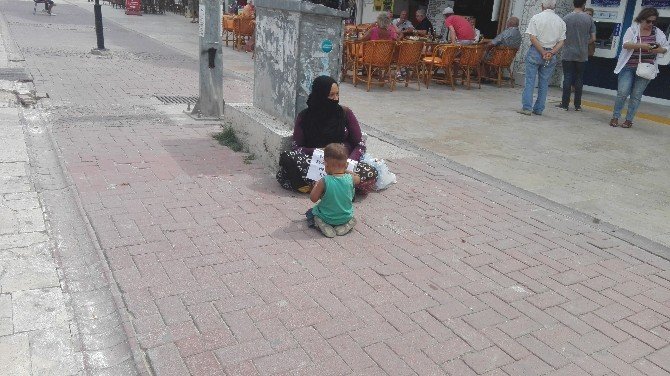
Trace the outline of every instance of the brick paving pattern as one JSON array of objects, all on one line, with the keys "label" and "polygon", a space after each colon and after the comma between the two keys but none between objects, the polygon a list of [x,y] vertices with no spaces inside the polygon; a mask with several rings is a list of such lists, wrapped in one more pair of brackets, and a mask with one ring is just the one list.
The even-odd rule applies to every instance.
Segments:
[{"label": "brick paving pattern", "polygon": [[[352,374],[379,375],[531,375],[653,375],[670,373],[670,262],[594,228],[442,166],[438,160],[406,159],[389,161],[400,181],[389,189],[355,202],[358,224],[350,235],[328,240],[305,226],[302,213],[310,206],[307,197],[282,190],[260,165],[249,163],[211,138],[217,127],[180,124],[150,105],[147,98],[154,94],[193,95],[197,92],[195,62],[148,38],[106,24],[108,43],[114,50],[112,57],[92,57],[83,46],[94,45],[93,32],[76,20],[87,12],[62,4],[57,18],[52,18],[49,41],[38,36],[39,24],[25,23],[19,15],[5,16],[39,88],[51,94],[50,120],[57,143],[131,317],[132,332],[156,375]],[[2,13],[19,12],[12,3],[1,2]]]}]

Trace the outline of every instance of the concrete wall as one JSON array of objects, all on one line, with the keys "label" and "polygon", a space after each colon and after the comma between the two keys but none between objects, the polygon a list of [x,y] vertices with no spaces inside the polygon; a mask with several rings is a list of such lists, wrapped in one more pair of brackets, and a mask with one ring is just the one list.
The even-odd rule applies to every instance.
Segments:
[{"label": "concrete wall", "polygon": [[444,29],[444,17],[441,12],[448,6],[453,8],[454,4],[454,0],[430,0],[428,4],[427,13],[428,17],[432,23],[435,30],[438,34],[443,34],[442,30]]},{"label": "concrete wall", "polygon": [[363,5],[362,12],[361,23],[371,23],[376,21],[376,17],[379,12],[374,10],[374,1],[372,0],[363,0]]},{"label": "concrete wall", "polygon": [[[342,57],[343,22],[349,13],[298,0],[255,0],[257,12],[255,73],[253,101],[255,106],[285,122],[288,127],[292,127],[296,114],[306,107],[306,100],[311,88],[311,84],[314,78],[320,75],[328,75],[332,77],[339,77]],[[322,43],[327,40],[332,43],[332,49],[329,53],[322,50]]]}]

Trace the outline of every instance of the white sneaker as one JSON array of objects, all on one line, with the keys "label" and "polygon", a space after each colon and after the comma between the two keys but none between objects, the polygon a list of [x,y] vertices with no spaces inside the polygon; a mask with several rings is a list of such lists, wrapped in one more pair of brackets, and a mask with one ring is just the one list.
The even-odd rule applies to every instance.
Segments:
[{"label": "white sneaker", "polygon": [[336,226],[334,228],[335,232],[338,236],[342,236],[345,235],[351,231],[356,224],[357,223],[355,218],[352,218],[350,221],[342,225]]},{"label": "white sneaker", "polygon": [[330,225],[326,223],[320,218],[317,216],[314,217],[315,223],[316,225],[323,234],[325,236],[329,238],[333,238],[337,235],[335,229]]}]

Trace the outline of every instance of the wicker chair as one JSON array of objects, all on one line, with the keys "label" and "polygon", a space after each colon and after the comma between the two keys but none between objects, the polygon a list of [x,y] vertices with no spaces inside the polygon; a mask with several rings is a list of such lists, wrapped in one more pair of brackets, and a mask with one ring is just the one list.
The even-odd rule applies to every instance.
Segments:
[{"label": "wicker chair", "polygon": [[391,91],[394,91],[397,80],[397,76],[401,69],[405,69],[405,87],[408,87],[412,73],[416,76],[416,81],[418,85],[418,91],[420,88],[422,54],[424,47],[424,42],[419,42],[405,41],[397,43],[397,58],[394,64],[394,71],[391,75]]},{"label": "wicker chair", "polygon": [[223,42],[224,40],[227,47],[230,41],[231,42],[235,43],[234,22],[235,16],[231,15],[223,15],[222,20]]},{"label": "wicker chair", "polygon": [[362,55],[362,44],[354,41],[346,41],[343,50],[342,79],[342,81],[346,81],[347,76],[349,76],[349,71],[351,71],[352,82],[354,77],[357,73],[358,69]]},{"label": "wicker chair", "polygon": [[[355,87],[359,80],[367,83],[367,91],[369,91],[371,83],[379,84],[383,87],[389,81],[388,77],[391,69],[391,65],[396,45],[394,40],[378,40],[376,41],[368,41],[361,44],[362,52],[360,63],[356,63],[353,79]],[[363,75],[359,76],[356,71],[359,65],[364,70]],[[376,73],[377,78],[375,81],[372,73]]]},{"label": "wicker chair", "polygon": [[479,88],[481,88],[481,65],[486,49],[484,44],[477,44],[475,45],[461,46],[461,55],[459,61],[459,68],[462,72],[461,83],[463,84],[467,83],[468,90],[471,88],[471,74],[476,70]]},{"label": "wicker chair", "polygon": [[236,49],[241,50],[242,46],[246,39],[253,36],[255,28],[255,22],[253,18],[243,17],[235,17],[234,22],[234,36],[235,40],[234,47]]},{"label": "wicker chair", "polygon": [[494,47],[491,51],[490,59],[485,59],[483,63],[484,71],[484,77],[497,83],[498,87],[502,87],[502,82],[506,80],[503,76],[503,70],[506,69],[509,73],[509,78],[507,79],[510,83],[511,87],[514,87],[514,75],[511,66],[517,53],[518,49],[510,47]]},{"label": "wicker chair", "polygon": [[[430,82],[433,81],[440,83],[448,83],[452,86],[452,90],[455,90],[453,70],[453,66],[459,49],[459,46],[451,44],[441,44],[434,47],[432,56],[423,58],[422,62],[426,87],[428,88]],[[444,72],[443,76],[435,75],[440,69]]]}]

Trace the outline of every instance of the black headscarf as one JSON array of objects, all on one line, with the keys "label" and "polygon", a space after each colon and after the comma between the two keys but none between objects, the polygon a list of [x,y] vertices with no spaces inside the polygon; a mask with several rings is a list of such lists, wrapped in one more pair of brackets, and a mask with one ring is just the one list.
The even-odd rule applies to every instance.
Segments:
[{"label": "black headscarf", "polygon": [[328,98],[332,85],[337,83],[334,79],[328,76],[319,76],[313,81],[312,90],[307,100],[307,109],[303,110],[301,124],[305,138],[305,146],[310,148],[323,147],[330,143],[340,143],[344,141],[346,122],[346,116],[343,109],[336,100],[332,100]]}]

